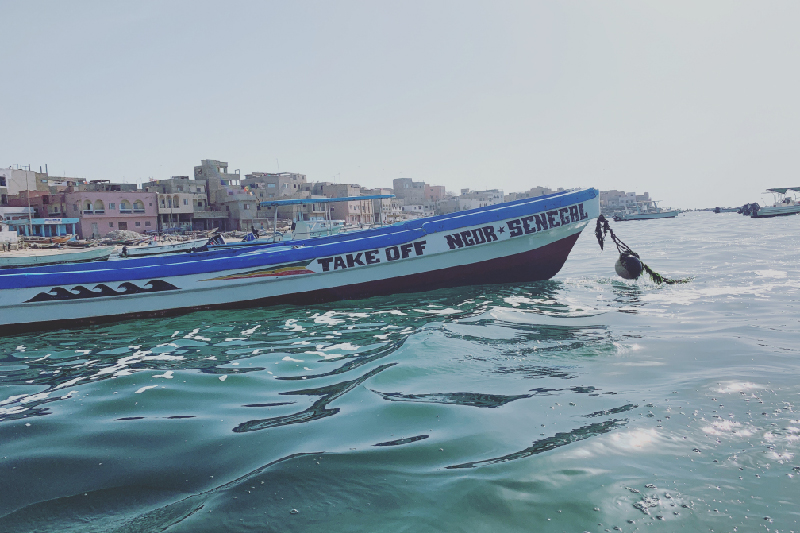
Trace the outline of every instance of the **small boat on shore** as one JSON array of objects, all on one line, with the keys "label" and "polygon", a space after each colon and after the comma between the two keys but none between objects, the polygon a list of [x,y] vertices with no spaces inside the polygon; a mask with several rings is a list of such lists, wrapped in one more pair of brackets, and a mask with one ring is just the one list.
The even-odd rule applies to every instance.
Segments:
[{"label": "small boat on shore", "polygon": [[800,187],[790,187],[786,188],[771,188],[766,190],[778,196],[773,206],[760,207],[758,204],[749,204],[750,208],[749,213],[752,218],[768,218],[782,216],[794,215],[800,213],[800,203],[797,198],[788,196],[788,191],[800,192]]},{"label": "small boat on shore", "polygon": [[144,245],[138,246],[123,246],[119,256],[120,258],[141,257],[155,255],[186,252],[205,246],[209,240],[204,238],[202,239],[194,239],[186,241],[170,242],[160,242],[153,240]]},{"label": "small boat on shore", "polygon": [[55,265],[69,263],[78,263],[107,260],[113,251],[113,247],[94,247],[83,249],[52,249],[30,250],[21,250],[0,254],[0,269],[14,269],[44,265]]},{"label": "small boat on shore", "polygon": [[0,271],[0,334],[13,334],[24,330],[58,328],[138,317],[173,315],[194,310],[280,304],[302,304],[482,284],[520,283],[549,279],[559,272],[584,227],[599,214],[599,192],[595,189],[578,189],[434,217],[414,219],[405,223],[312,239],[276,242],[259,246],[151,256],[111,262],[58,265]]}]

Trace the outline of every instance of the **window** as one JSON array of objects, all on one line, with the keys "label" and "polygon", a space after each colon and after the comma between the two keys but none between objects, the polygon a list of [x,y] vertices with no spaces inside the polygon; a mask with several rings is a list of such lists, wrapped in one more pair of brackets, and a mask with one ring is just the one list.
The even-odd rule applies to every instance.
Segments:
[{"label": "window", "polygon": [[118,228],[121,230],[127,230],[127,222],[123,222],[121,221],[119,222],[118,223]]},{"label": "window", "polygon": [[135,221],[135,226],[141,226],[141,222],[137,221],[136,223]]},{"label": "window", "polygon": [[114,203],[110,203],[109,206],[109,210],[113,210],[116,209],[116,204]]},{"label": "window", "polygon": [[267,186],[269,188],[275,188],[276,186],[276,184],[272,183],[268,183]]},{"label": "window", "polygon": [[146,221],[145,224],[145,226],[151,226],[151,222],[150,221]]},{"label": "window", "polygon": [[250,208],[250,204],[244,204],[244,210],[249,210]]},{"label": "window", "polygon": [[109,222],[109,227],[113,227],[114,225],[113,221],[111,222]]},{"label": "window", "polygon": [[183,201],[183,205],[188,205],[188,199],[184,198]]}]

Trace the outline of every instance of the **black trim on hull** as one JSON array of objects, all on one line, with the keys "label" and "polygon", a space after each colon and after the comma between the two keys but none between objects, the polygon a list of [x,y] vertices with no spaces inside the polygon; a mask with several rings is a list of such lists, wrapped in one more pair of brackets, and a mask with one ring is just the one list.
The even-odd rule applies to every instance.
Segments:
[{"label": "black trim on hull", "polygon": [[580,234],[580,232],[536,249],[510,256],[421,273],[338,287],[237,302],[196,306],[96,317],[4,325],[0,326],[0,337],[35,331],[64,329],[90,325],[97,325],[141,318],[171,317],[202,310],[251,308],[286,304],[293,305],[309,305],[342,300],[351,300],[402,293],[425,292],[443,288],[450,288],[462,286],[530,282],[550,279],[560,271]]}]

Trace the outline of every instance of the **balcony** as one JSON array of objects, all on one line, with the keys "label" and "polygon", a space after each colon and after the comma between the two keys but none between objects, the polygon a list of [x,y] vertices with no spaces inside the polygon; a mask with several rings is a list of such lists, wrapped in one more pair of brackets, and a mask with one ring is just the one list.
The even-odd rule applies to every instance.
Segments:
[{"label": "balcony", "polygon": [[85,215],[100,215],[105,213],[105,211],[103,210],[84,210],[80,212]]}]

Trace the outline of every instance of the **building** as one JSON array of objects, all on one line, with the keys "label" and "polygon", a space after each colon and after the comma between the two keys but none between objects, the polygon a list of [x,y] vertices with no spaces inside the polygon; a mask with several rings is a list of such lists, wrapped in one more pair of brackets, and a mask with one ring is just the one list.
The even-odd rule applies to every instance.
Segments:
[{"label": "building", "polygon": [[510,193],[504,197],[504,201],[508,202],[517,200],[537,197],[563,191],[563,187],[556,190],[551,189],[547,187],[536,186],[527,191],[521,192]]},{"label": "building", "polygon": [[426,198],[426,184],[423,182],[415,182],[409,178],[399,178],[393,180],[393,187],[395,196],[404,200],[409,201],[413,204],[421,204],[425,202]]},{"label": "building", "polygon": [[196,222],[201,219],[205,229],[217,228],[222,231],[230,231],[235,230],[248,231],[251,227],[265,228],[269,220],[258,208],[259,201],[255,193],[244,186],[241,182],[239,170],[228,174],[228,163],[216,160],[203,160],[199,166],[194,167],[194,174],[195,180],[205,180],[210,210],[205,212],[194,211],[195,226],[200,225]]},{"label": "building", "polygon": [[[389,222],[392,211],[392,198],[381,198],[371,200],[372,202],[373,223],[378,224],[383,224],[392,223],[394,222]],[[393,189],[385,188],[377,188],[373,189],[361,189],[362,196],[393,195]]]},{"label": "building", "polygon": [[82,238],[100,238],[114,230],[129,230],[141,233],[158,231],[158,221],[157,194],[152,192],[123,190],[115,190],[115,184],[106,183],[108,186],[96,187],[103,190],[74,191],[65,193],[66,216],[70,218],[79,218],[78,233]]},{"label": "building", "polygon": [[21,191],[35,190],[36,184],[36,173],[30,170],[20,169],[4,168],[0,170],[0,205],[6,205],[10,197],[19,195]]},{"label": "building", "polygon": [[205,227],[208,217],[200,217],[195,221],[195,212],[206,214],[210,208],[206,188],[207,180],[190,180],[188,176],[174,176],[168,179],[158,180],[152,180],[142,185],[143,190],[149,192],[155,192],[158,196],[159,231],[189,230],[196,229],[200,230],[213,229]]},{"label": "building", "polygon": [[469,189],[462,189],[459,198],[459,210],[469,210],[498,204],[504,202],[504,195],[502,190],[496,189],[481,191],[472,191]]}]

